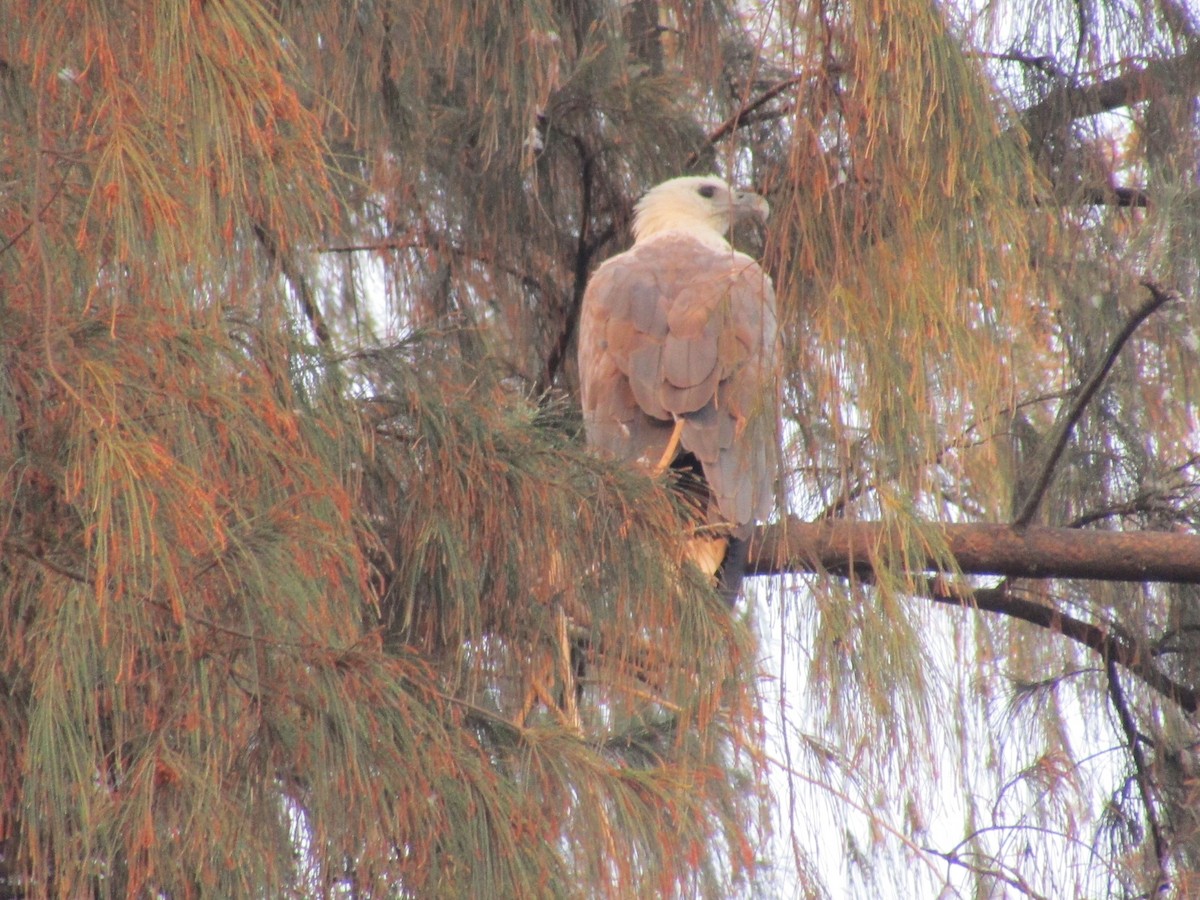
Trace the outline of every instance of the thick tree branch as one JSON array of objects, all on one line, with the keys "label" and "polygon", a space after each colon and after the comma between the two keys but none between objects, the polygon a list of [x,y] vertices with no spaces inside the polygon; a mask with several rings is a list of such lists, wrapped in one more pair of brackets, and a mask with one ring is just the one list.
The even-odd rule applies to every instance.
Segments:
[{"label": "thick tree branch", "polygon": [[1186,53],[1170,59],[1158,60],[1143,67],[1131,67],[1121,75],[1090,85],[1068,84],[1050,92],[1045,98],[1024,110],[1022,119],[1032,144],[1036,147],[1054,132],[1076,119],[1111,111],[1135,104],[1149,97],[1154,88],[1167,93],[1194,93],[1200,90],[1200,42],[1196,42]]},{"label": "thick tree branch", "polygon": [[1014,519],[1013,525],[1020,527],[1028,525],[1036,513],[1075,425],[1100,386],[1126,343],[1143,321],[1170,300],[1179,298],[1178,292],[1164,290],[1153,282],[1147,281],[1142,283],[1152,295],[1130,318],[1114,339],[1107,352],[1075,395],[1071,403],[1060,415],[1046,444],[1046,449],[1038,463],[1038,475]]},{"label": "thick tree branch", "polygon": [[[1051,578],[1200,584],[1200,534],[1169,532],[1120,532],[1032,526],[1022,529],[1000,524],[953,524],[940,526],[947,546],[961,573],[1032,578]],[[872,560],[899,553],[899,544],[881,523],[837,521],[813,523],[792,520],[759,528],[752,545],[747,573],[766,574],[855,570],[870,573]],[[923,560],[925,571],[938,571],[936,559]]]}]

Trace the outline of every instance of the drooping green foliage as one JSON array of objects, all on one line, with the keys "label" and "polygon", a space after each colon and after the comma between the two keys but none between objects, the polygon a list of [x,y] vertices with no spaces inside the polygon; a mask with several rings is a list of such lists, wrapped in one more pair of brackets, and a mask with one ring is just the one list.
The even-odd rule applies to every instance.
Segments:
[{"label": "drooping green foliage", "polygon": [[[977,591],[1038,603],[1128,641],[1181,686],[1196,686],[1194,589],[1076,582],[926,582],[915,560],[948,559],[937,521],[1021,521],[1084,528],[1196,529],[1197,181],[1200,24],[1185,4],[1063,4],[548,2],[14,2],[0,8],[0,807],[0,895],[719,896],[837,892],[886,890],[1138,896],[1165,882],[1185,894],[1200,870],[1193,717],[1117,665],[1022,622],[922,603]],[[872,584],[835,573],[776,585],[732,614],[684,561],[680,510],[662,483],[585,452],[576,415],[573,335],[587,273],[623,246],[638,191],[673,174],[714,171],[759,187],[774,207],[767,235],[736,234],[776,278],[783,322],[781,515],[882,519],[898,541],[871,549]],[[1054,453],[1054,433],[1146,295],[1143,279],[1181,294],[1138,326]]]}]

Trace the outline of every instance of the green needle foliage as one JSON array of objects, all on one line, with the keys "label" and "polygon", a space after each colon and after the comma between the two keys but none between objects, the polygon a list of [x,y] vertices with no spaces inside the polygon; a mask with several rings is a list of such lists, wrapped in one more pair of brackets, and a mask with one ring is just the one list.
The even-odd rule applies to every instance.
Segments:
[{"label": "green needle foliage", "polygon": [[[1195,300],[1200,242],[1200,23],[1185,3],[1136,3],[618,2],[8,0],[0,15],[0,897],[598,897],[838,895],[841,876],[857,892],[1143,896],[1166,884],[1184,896],[1200,877],[1195,718],[1130,672],[1145,664],[1188,691],[1199,683],[1194,586],[959,579],[939,522],[1010,522],[1112,530],[1197,530],[1199,339],[1190,305],[1168,303],[1136,328],[1081,409],[1071,407],[1153,284]],[[667,176],[714,171],[756,186],[773,204],[768,233],[733,235],[773,273],[783,327],[781,517],[881,520],[895,541],[862,549],[871,581],[836,572],[786,580],[732,612],[685,560],[680,501],[659,481],[586,452],[580,436],[573,340],[587,274],[624,246],[637,193]],[[1019,619],[932,606],[968,594],[1037,603],[1114,638],[1128,655],[1101,659]],[[948,587],[923,578],[930,557],[952,576]]]}]

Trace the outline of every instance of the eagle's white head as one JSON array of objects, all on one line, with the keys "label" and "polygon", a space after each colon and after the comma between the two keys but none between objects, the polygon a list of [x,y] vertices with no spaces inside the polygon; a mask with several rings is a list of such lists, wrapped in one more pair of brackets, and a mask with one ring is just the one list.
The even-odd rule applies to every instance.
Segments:
[{"label": "eagle's white head", "polygon": [[686,176],[665,181],[646,192],[635,207],[633,230],[636,244],[666,233],[684,233],[710,244],[728,246],[724,236],[735,222],[745,219],[755,219],[765,222],[770,209],[767,200],[754,192],[732,190],[729,185],[717,176]]}]

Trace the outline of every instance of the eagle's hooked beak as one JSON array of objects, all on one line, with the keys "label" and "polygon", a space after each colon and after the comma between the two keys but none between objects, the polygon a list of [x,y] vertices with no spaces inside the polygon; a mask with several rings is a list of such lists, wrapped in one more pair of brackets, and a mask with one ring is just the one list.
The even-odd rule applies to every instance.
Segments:
[{"label": "eagle's hooked beak", "polygon": [[735,222],[745,220],[754,221],[762,225],[766,223],[770,210],[767,200],[760,195],[749,191],[734,191],[733,196],[733,214]]}]

